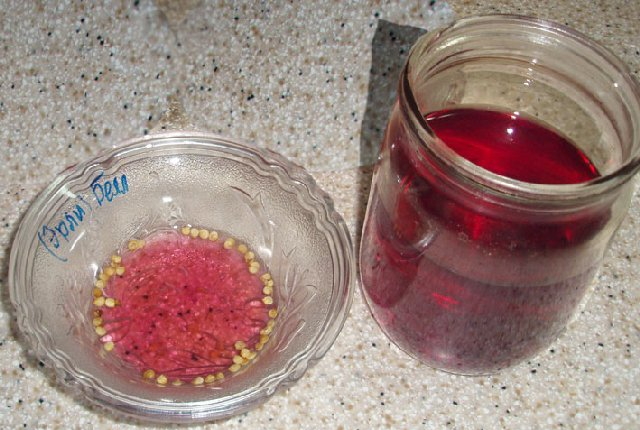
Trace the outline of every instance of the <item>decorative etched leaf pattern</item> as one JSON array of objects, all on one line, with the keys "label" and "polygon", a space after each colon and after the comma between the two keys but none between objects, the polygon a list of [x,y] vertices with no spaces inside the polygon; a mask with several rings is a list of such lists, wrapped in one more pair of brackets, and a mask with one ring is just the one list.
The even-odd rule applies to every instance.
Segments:
[{"label": "decorative etched leaf pattern", "polygon": [[307,321],[298,316],[304,315],[303,308],[309,304],[317,293],[318,287],[314,285],[303,283],[309,270],[305,269],[301,274],[297,267],[290,264],[291,258],[297,249],[295,247],[288,252],[283,251],[280,263],[285,266],[279,271],[285,273],[282,281],[279,286],[279,294],[281,313],[283,317],[280,323],[280,330],[288,334],[285,336],[279,336],[275,347],[277,351],[282,351],[286,349],[291,342],[304,327]]},{"label": "decorative etched leaf pattern", "polygon": [[182,208],[179,206],[172,200],[164,206],[166,210],[164,216],[165,221],[170,225],[177,225],[185,220],[184,219],[182,211]]},{"label": "decorative etched leaf pattern", "polygon": [[[275,247],[274,239],[275,235],[274,230],[277,225],[268,215],[263,200],[261,191],[252,196],[241,188],[234,186],[230,187],[237,192],[240,199],[250,210],[253,215],[254,221],[260,225],[260,230],[262,233],[262,243],[258,245],[260,249],[266,249],[271,250],[271,255],[274,255],[273,251]],[[266,256],[262,255],[260,256],[263,258]]]},{"label": "decorative etched leaf pattern", "polygon": [[[274,336],[275,342],[274,348],[279,352],[284,351],[302,331],[307,322],[300,316],[305,314],[303,309],[311,303],[318,291],[318,287],[305,282],[308,272],[308,268],[302,271],[292,263],[294,254],[298,248],[283,249],[280,243],[276,241],[274,237],[284,237],[288,232],[277,232],[279,226],[267,213],[261,193],[259,192],[252,196],[240,188],[232,187],[237,192],[241,200],[250,210],[255,221],[259,223],[262,234],[261,241],[254,248],[262,251],[260,256],[276,278],[276,294],[280,314],[276,329],[279,333],[286,333],[286,336]],[[270,251],[270,255],[261,255],[266,250]],[[274,269],[277,264],[277,270]]]},{"label": "decorative etched leaf pattern", "polygon": [[56,304],[60,312],[68,323],[67,335],[71,335],[80,337],[83,330],[91,326],[88,321],[89,309],[90,305],[86,299],[91,297],[91,294],[87,292],[87,285],[81,285],[75,277],[70,277],[66,278],[58,277],[57,282],[64,286],[59,290],[65,292],[61,297],[62,301]]}]

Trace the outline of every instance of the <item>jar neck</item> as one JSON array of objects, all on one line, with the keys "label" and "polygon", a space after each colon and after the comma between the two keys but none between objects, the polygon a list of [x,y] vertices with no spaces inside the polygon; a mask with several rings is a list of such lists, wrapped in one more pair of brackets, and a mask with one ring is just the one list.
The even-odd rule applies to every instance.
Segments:
[{"label": "jar neck", "polygon": [[[468,192],[492,199],[501,204],[547,206],[551,208],[564,208],[590,205],[614,193],[635,174],[640,166],[640,90],[625,66],[608,51],[573,31],[558,25],[527,18],[507,16],[490,16],[462,20],[445,29],[427,34],[414,45],[400,77],[398,93],[398,109],[420,162],[429,168],[438,179]],[[606,96],[594,93],[593,98],[601,97],[605,115],[616,116],[611,120],[619,132],[615,139],[622,139],[619,164],[612,167],[601,176],[590,181],[577,184],[552,185],[527,183],[493,173],[474,164],[457,154],[438,138],[425,119],[430,109],[436,110],[451,106],[451,100],[426,100],[420,92],[428,79],[435,80],[461,60],[472,66],[475,60],[487,59],[488,53],[480,48],[485,40],[489,40],[487,49],[496,57],[523,56],[523,51],[516,51],[510,46],[501,46],[499,41],[509,30],[509,25],[515,26],[535,43],[537,33],[542,29],[562,42],[568,37],[572,51],[580,51],[576,58],[593,63],[601,72],[600,81],[611,83]],[[577,74],[569,79],[587,87],[589,77]],[[496,21],[505,21],[506,26],[497,25]],[[553,50],[563,49],[564,45],[554,46]],[[566,71],[553,71],[557,75]],[[495,28],[505,28],[502,33]]]}]

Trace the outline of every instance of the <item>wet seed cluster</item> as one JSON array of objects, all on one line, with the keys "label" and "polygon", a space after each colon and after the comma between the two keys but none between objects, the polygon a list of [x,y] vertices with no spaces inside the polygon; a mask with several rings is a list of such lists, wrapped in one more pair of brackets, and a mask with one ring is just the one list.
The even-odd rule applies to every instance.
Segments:
[{"label": "wet seed cluster", "polygon": [[[118,255],[112,255],[109,263],[102,268],[95,281],[92,292],[93,296],[93,304],[95,308],[93,312],[93,318],[92,323],[96,334],[101,337],[103,344],[103,348],[107,351],[112,351],[115,345],[111,338],[107,336],[107,331],[103,325],[102,311],[102,307],[112,308],[121,304],[116,298],[106,296],[104,290],[110,278],[114,276],[123,276],[125,272],[125,268],[121,264],[123,259]],[[129,250],[133,243],[141,248],[145,242],[133,240],[129,242]]]},{"label": "wet seed cluster", "polygon": [[[102,308],[119,306],[120,302],[116,299],[106,295],[104,290],[112,276],[123,276],[125,272],[121,256],[113,254],[109,263],[102,268],[94,283],[93,294],[93,326],[96,333],[102,339],[104,351],[112,351],[116,346],[103,325]],[[259,339],[252,350],[243,340],[239,340],[234,343],[234,353],[231,364],[228,368],[229,372],[236,373],[251,362],[264,347],[269,340],[275,326],[278,311],[276,307],[271,307],[268,311],[269,320],[260,331]],[[223,248],[229,250],[235,250],[243,255],[248,271],[256,276],[260,270],[260,264],[256,259],[255,255],[244,243],[238,243],[233,237],[224,239]],[[184,226],[179,230],[182,235],[195,239],[215,241],[220,239],[218,232],[188,226]],[[274,282],[270,273],[266,272],[259,276],[263,286],[262,293],[262,302],[268,306],[273,305]],[[153,381],[162,387],[170,383],[175,386],[183,385],[185,381],[178,379],[170,381],[166,375],[158,374],[154,369],[147,369],[141,374],[144,380]],[[190,383],[197,386],[208,384],[221,380],[225,378],[225,372],[218,372],[193,378]],[[126,246],[132,253],[145,247],[145,240],[131,239]]]}]

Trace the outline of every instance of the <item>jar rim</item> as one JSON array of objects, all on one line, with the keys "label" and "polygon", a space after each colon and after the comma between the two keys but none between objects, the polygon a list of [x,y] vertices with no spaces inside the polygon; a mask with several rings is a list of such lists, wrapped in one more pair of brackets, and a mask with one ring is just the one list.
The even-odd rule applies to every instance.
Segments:
[{"label": "jar rim", "polygon": [[[412,133],[418,136],[424,147],[446,168],[457,173],[464,181],[500,196],[508,196],[512,199],[527,201],[580,201],[596,199],[628,182],[640,168],[640,86],[631,74],[627,65],[608,49],[581,32],[552,21],[528,16],[507,14],[490,14],[463,18],[423,36],[414,44],[400,76],[399,91],[399,102],[401,110],[408,114],[409,119],[408,123]],[[631,145],[632,151],[626,159],[612,171],[585,182],[574,184],[535,184],[514,179],[491,172],[467,160],[445,145],[429,144],[437,137],[435,132],[430,128],[411,89],[410,72],[410,62],[413,55],[423,54],[430,46],[443,40],[451,33],[466,29],[486,27],[491,29],[504,28],[506,26],[518,26],[520,30],[544,30],[566,40],[572,40],[606,63],[628,90],[626,96],[631,105],[625,105],[629,115],[633,135]],[[426,41],[427,46],[418,47]]]}]

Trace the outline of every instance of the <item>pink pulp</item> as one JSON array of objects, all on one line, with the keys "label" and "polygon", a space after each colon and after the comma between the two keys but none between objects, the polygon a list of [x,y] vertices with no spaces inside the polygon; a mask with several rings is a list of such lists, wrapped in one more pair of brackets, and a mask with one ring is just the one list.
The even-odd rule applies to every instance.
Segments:
[{"label": "pink pulp", "polygon": [[263,282],[260,277],[266,272],[250,273],[244,255],[235,248],[225,249],[222,240],[213,241],[190,237],[174,232],[161,232],[146,238],[144,248],[123,252],[121,264],[125,269],[123,276],[111,276],[104,288],[104,296],[113,298],[117,305],[112,307],[104,306],[98,310],[106,333],[100,340],[113,343],[113,352],[121,359],[141,372],[150,369],[171,379],[190,379],[225,371],[233,365],[234,356],[239,355],[243,349],[253,350],[260,341],[261,331],[269,321],[269,311],[276,308],[263,303]]}]

